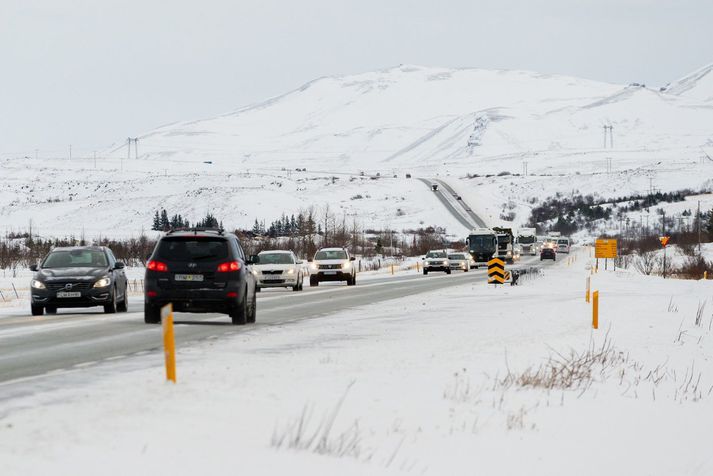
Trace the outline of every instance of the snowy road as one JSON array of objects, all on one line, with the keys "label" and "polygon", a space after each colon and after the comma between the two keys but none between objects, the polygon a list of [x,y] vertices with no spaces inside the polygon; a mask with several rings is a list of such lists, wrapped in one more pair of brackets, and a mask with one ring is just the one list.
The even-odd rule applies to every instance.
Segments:
[{"label": "snowy road", "polygon": [[[110,359],[116,359],[143,352],[156,351],[161,343],[160,327],[144,325],[142,303],[138,300],[130,301],[129,313],[106,315],[94,309],[78,311],[62,310],[55,316],[29,317],[25,309],[14,311],[16,315],[0,319],[0,383],[35,376],[58,370],[77,368]],[[416,274],[364,281],[355,287],[347,287],[338,283],[307,289],[301,293],[266,291],[259,295],[257,326],[280,325],[330,314],[354,307],[445,288],[461,284],[485,279],[485,269],[480,269],[461,274],[424,276]],[[236,327],[230,324],[228,317],[220,314],[180,314],[176,315],[176,339],[178,345],[215,336],[230,335],[254,328],[254,326]]]},{"label": "snowy road", "polygon": [[435,184],[439,185],[441,188],[434,192],[439,201],[445,206],[449,213],[461,223],[468,231],[477,227],[485,228],[487,226],[484,220],[473,212],[471,207],[462,200],[455,199],[458,195],[444,180],[419,178],[419,180],[425,184],[430,188]]}]

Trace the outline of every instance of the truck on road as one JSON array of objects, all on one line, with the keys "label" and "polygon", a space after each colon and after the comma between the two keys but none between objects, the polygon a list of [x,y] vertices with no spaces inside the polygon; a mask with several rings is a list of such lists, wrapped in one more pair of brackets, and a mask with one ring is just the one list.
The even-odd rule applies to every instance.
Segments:
[{"label": "truck on road", "polygon": [[536,244],[537,240],[535,228],[520,228],[518,231],[517,240],[518,246],[519,244],[521,254],[526,255],[536,255],[538,251]]},{"label": "truck on road", "polygon": [[487,265],[487,263],[496,253],[498,244],[498,240],[494,230],[487,228],[478,228],[472,230],[468,237],[466,239],[466,243],[468,247],[468,251],[473,259],[476,268],[481,265]]},{"label": "truck on road", "polygon": [[508,263],[513,263],[517,256],[514,247],[514,235],[511,228],[495,227],[493,229],[497,238],[497,249],[496,256]]}]

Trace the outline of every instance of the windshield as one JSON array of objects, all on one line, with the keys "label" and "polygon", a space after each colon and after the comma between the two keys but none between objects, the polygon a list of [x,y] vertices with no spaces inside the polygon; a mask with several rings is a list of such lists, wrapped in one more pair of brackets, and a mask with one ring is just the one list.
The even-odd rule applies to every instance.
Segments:
[{"label": "windshield", "polygon": [[519,243],[524,244],[531,244],[535,242],[535,236],[519,236],[518,239]]},{"label": "windshield", "polygon": [[165,238],[159,242],[157,253],[157,257],[165,260],[182,262],[224,259],[228,257],[228,245],[227,240],[218,238],[193,238],[177,237],[175,238]]},{"label": "windshield", "polygon": [[558,239],[558,244],[562,244],[566,245],[570,242],[566,239],[560,239],[559,241]]},{"label": "windshield", "polygon": [[469,249],[473,252],[489,251],[491,252],[495,250],[496,241],[496,237],[493,235],[469,235]]},{"label": "windshield", "polygon": [[433,251],[428,253],[425,258],[446,258],[447,256],[445,252],[439,251]]},{"label": "windshield", "polygon": [[453,260],[464,260],[466,259],[464,255],[462,254],[450,254],[452,255],[448,255],[448,259]]},{"label": "windshield", "polygon": [[259,253],[259,264],[294,264],[292,254],[286,253]]},{"label": "windshield", "polygon": [[315,260],[343,260],[347,259],[346,251],[342,250],[319,250],[315,256]]},{"label": "windshield", "polygon": [[105,253],[99,250],[68,250],[64,251],[53,251],[47,256],[42,265],[42,268],[61,268],[84,267],[93,268],[108,267],[108,262]]}]

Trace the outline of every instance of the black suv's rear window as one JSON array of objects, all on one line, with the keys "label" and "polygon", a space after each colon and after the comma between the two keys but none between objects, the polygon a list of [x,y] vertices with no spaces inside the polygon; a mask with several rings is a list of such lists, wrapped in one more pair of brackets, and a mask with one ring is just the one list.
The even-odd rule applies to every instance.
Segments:
[{"label": "black suv's rear window", "polygon": [[228,244],[227,240],[219,238],[170,237],[162,239],[159,243],[157,253],[157,258],[169,261],[203,261],[218,260],[228,258],[229,254]]}]

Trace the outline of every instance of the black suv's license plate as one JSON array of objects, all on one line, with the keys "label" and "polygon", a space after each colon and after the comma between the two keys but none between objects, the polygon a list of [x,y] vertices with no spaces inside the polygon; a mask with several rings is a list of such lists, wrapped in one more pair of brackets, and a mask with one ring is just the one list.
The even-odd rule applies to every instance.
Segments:
[{"label": "black suv's license plate", "polygon": [[176,274],[174,278],[176,280],[174,281],[193,282],[200,282],[204,281],[204,276],[199,274]]}]

